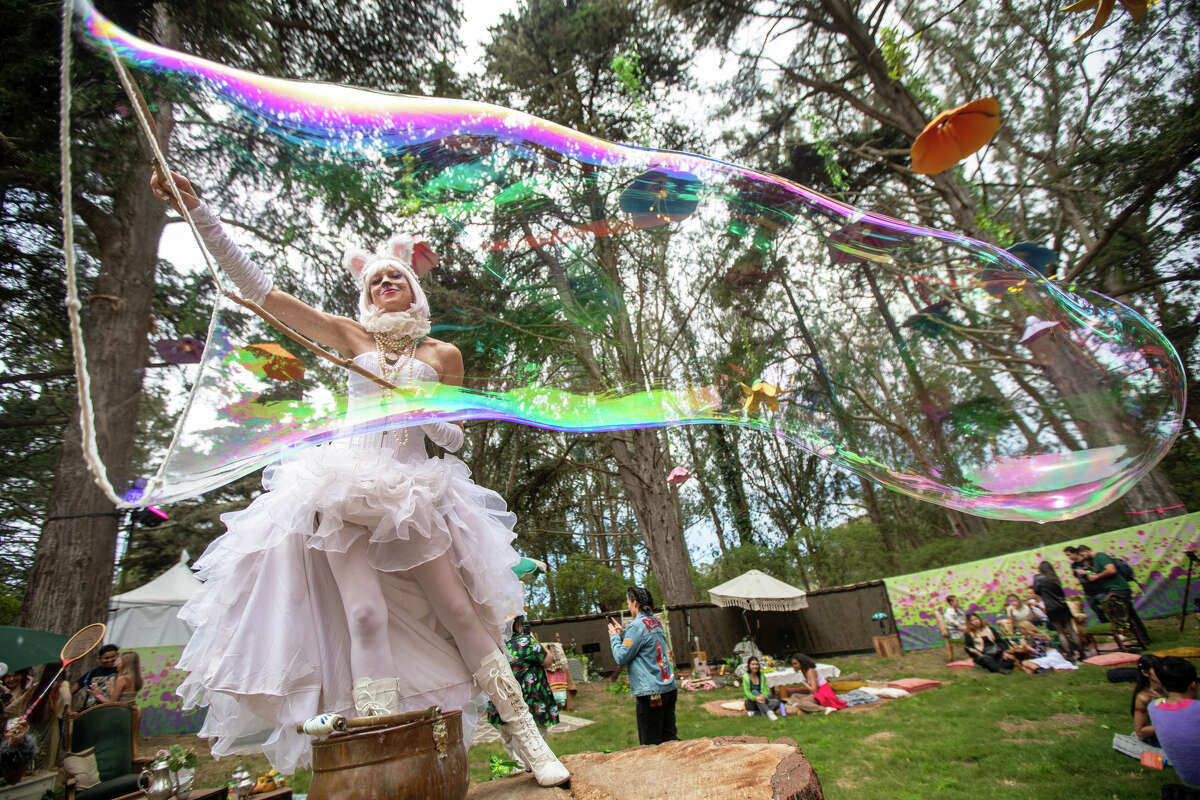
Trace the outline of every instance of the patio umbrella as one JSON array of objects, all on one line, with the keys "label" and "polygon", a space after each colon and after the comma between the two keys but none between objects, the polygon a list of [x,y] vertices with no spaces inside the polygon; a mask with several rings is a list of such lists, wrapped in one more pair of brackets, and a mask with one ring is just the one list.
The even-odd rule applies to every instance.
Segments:
[{"label": "patio umbrella", "polygon": [[734,606],[753,611],[793,611],[807,608],[807,599],[804,591],[769,576],[758,570],[750,570],[742,575],[709,590],[710,598],[715,605],[726,607]]},{"label": "patio umbrella", "polygon": [[68,636],[10,626],[0,626],[0,658],[8,667],[9,672],[51,662],[58,663],[63,646],[68,640]]}]

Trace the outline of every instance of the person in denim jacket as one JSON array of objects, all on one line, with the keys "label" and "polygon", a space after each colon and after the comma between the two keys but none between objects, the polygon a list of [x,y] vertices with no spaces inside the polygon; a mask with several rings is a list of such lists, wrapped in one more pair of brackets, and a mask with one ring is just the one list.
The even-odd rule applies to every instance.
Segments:
[{"label": "person in denim jacket", "polygon": [[673,661],[662,623],[653,614],[653,603],[649,591],[642,587],[630,587],[627,592],[627,605],[634,620],[623,630],[616,620],[610,618],[608,628],[613,656],[617,664],[627,668],[631,693],[637,703],[636,714],[640,745],[657,744],[678,739],[675,718],[675,708],[677,693]]}]

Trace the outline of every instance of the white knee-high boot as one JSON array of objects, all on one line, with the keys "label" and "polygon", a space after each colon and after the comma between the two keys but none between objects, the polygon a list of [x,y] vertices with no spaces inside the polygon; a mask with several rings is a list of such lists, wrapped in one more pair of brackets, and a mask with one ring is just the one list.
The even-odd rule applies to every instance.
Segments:
[{"label": "white knee-high boot", "polygon": [[494,650],[485,657],[474,677],[475,684],[486,693],[504,722],[515,749],[523,762],[533,773],[539,785],[546,787],[560,785],[570,780],[570,773],[555,756],[539,733],[538,729],[525,703],[508,661],[507,655],[499,650]]},{"label": "white knee-high boot", "polygon": [[529,771],[517,750],[508,724],[501,724],[496,727],[505,750],[511,760],[517,763],[522,770]]},{"label": "white knee-high boot", "polygon": [[353,696],[356,713],[360,716],[380,716],[398,713],[399,707],[399,695],[396,678],[363,678],[355,681],[353,687]]}]

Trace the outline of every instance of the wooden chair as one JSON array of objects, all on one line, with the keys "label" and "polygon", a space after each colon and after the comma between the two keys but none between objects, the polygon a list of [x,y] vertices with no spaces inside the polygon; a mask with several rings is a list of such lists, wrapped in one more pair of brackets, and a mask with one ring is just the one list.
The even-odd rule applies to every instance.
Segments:
[{"label": "wooden chair", "polygon": [[65,720],[64,745],[66,752],[77,753],[94,748],[100,783],[88,789],[77,788],[74,779],[67,779],[65,800],[109,800],[137,791],[137,781],[141,771],[152,759],[138,759],[136,752],[136,742],[140,721],[140,711],[134,702],[96,704],[80,712],[67,711]]},{"label": "wooden chair", "polygon": [[1148,648],[1148,643],[1143,641],[1136,627],[1132,622],[1129,604],[1124,597],[1116,595],[1109,595],[1104,602],[1104,611],[1109,620],[1113,638],[1120,650],[1139,649],[1144,650]]},{"label": "wooden chair", "polygon": [[1069,597],[1066,602],[1071,609],[1075,630],[1085,651],[1089,648],[1099,653],[1097,638],[1117,640],[1110,629],[1104,630],[1103,625],[1091,626],[1086,625],[1087,616],[1084,610],[1084,600],[1079,597]]}]

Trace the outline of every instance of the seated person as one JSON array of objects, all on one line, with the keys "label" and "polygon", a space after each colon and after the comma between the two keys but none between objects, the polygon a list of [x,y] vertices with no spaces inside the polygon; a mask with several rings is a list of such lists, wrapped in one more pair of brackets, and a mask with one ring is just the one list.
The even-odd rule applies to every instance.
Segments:
[{"label": "seated person", "polygon": [[1005,614],[1015,629],[1022,622],[1035,622],[1037,618],[1035,610],[1033,606],[1015,594],[1010,594],[1006,596],[1005,605]]},{"label": "seated person", "polygon": [[964,646],[967,653],[979,668],[995,673],[1008,673],[1021,663],[1010,649],[1009,643],[991,626],[985,623],[978,614],[972,613],[966,616],[966,630],[964,636]]},{"label": "seated person", "polygon": [[1200,705],[1197,701],[1197,673],[1195,667],[1185,659],[1169,656],[1161,659],[1153,672],[1166,693],[1165,697],[1151,702],[1148,707],[1150,721],[1167,757],[1182,781],[1192,787],[1200,787]]},{"label": "seated person", "polygon": [[1019,666],[1028,674],[1037,674],[1049,671],[1055,668],[1068,669],[1072,667],[1052,645],[1050,638],[1030,621],[1018,623],[1017,630],[1020,638],[1010,648],[1011,652],[1020,659]]},{"label": "seated person", "polygon": [[87,672],[78,684],[76,692],[82,699],[78,702],[79,711],[97,703],[97,694],[107,697],[108,683],[117,676],[117,663],[119,655],[119,647],[111,643],[105,643],[99,650],[97,655],[98,665]]},{"label": "seated person", "polygon": [[116,664],[117,673],[108,682],[92,681],[89,688],[90,695],[96,703],[114,703],[135,701],[144,684],[140,669],[140,658],[136,651],[128,650],[119,654]]},{"label": "seated person", "polygon": [[957,596],[951,595],[946,597],[946,607],[941,614],[947,634],[951,640],[962,641],[966,627],[966,613],[960,608]]},{"label": "seated person", "polygon": [[786,703],[790,694],[798,692],[809,693],[809,688],[804,682],[804,672],[799,659],[799,654],[794,654],[789,657],[789,664],[791,668],[796,674],[796,683],[776,687],[779,697]]},{"label": "seated person", "polygon": [[33,685],[30,675],[30,669],[26,668],[5,673],[2,679],[2,688],[0,688],[0,702],[3,706],[3,715],[5,719],[21,716],[32,699]]},{"label": "seated person", "polygon": [[1165,697],[1165,693],[1153,671],[1160,661],[1158,657],[1152,654],[1142,654],[1137,663],[1138,678],[1133,689],[1130,708],[1134,727],[1134,735],[1142,741],[1154,747],[1161,747],[1148,713],[1148,706],[1152,701]]},{"label": "seated person", "polygon": [[840,699],[818,671],[815,662],[805,654],[797,653],[790,658],[796,671],[803,677],[806,688],[811,692],[811,696],[795,695],[789,697],[789,701],[802,711],[809,713],[821,712],[828,714],[846,707],[846,702]]},{"label": "seated person", "polygon": [[745,706],[749,716],[760,715],[766,716],[772,721],[777,720],[776,711],[786,714],[782,709],[780,701],[776,698],[770,696],[770,691],[766,685],[765,679],[761,671],[761,664],[757,656],[751,656],[747,662],[747,668],[742,678],[742,685],[745,698]]}]

